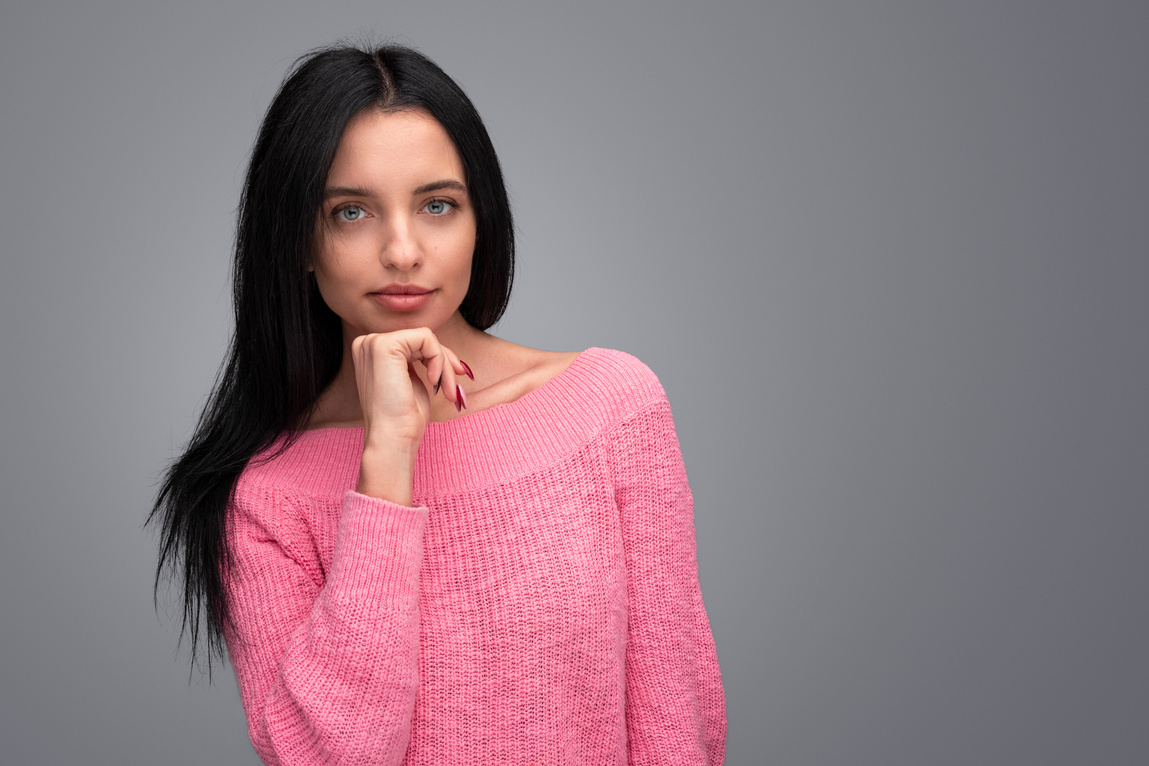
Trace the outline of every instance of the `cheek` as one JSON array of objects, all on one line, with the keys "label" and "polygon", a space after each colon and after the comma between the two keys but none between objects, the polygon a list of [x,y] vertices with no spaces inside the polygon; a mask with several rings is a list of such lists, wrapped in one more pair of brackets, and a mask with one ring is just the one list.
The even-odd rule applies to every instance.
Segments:
[{"label": "cheek", "polygon": [[473,223],[469,232],[461,240],[458,246],[458,270],[464,277],[468,283],[467,288],[469,288],[470,277],[475,250],[477,242],[477,235]]},{"label": "cheek", "polygon": [[473,257],[473,242],[471,242],[470,249],[460,248],[459,256],[456,261],[456,277],[457,281],[460,286],[461,294],[465,295],[469,289],[470,286]]}]

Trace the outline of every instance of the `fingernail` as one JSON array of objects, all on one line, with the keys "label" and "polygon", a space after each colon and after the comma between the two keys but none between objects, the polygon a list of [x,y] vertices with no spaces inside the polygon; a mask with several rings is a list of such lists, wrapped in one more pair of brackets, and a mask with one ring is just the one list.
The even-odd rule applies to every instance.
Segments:
[{"label": "fingernail", "polygon": [[457,411],[461,411],[467,407],[465,394],[460,385],[456,385],[456,390],[457,398],[456,405]]},{"label": "fingernail", "polygon": [[465,373],[473,382],[475,380],[475,376],[466,362],[460,359],[460,364],[464,367]]}]

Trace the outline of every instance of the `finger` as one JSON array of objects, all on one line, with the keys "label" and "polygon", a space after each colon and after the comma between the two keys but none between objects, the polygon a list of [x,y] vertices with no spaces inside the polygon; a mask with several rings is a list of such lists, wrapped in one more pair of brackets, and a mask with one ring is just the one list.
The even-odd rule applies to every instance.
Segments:
[{"label": "finger", "polygon": [[461,383],[461,376],[465,375],[474,381],[473,374],[468,366],[449,348],[443,347],[445,365],[445,372],[449,370],[449,384],[450,388],[447,398],[455,403],[457,412],[467,407],[466,393]]},{"label": "finger", "polygon": [[475,376],[469,365],[450,349],[444,347],[452,368],[457,375],[464,375],[474,382]]},{"label": "finger", "polygon": [[361,355],[386,350],[410,364],[418,360],[425,368],[431,396],[437,395],[439,391],[461,411],[466,405],[465,394],[459,384],[460,377],[466,375],[473,378],[470,368],[436,338],[434,333],[427,327],[386,334],[375,334],[355,339],[362,344]]},{"label": "finger", "polygon": [[420,359],[426,369],[427,380],[431,387],[431,395],[433,396],[437,394],[440,388],[440,382],[443,366],[442,355],[437,355],[427,359]]},{"label": "finger", "polygon": [[450,401],[456,403],[458,410],[458,388],[457,375],[454,369],[450,356],[450,352],[444,348],[442,353],[437,360],[441,371],[438,383],[445,397]]},{"label": "finger", "polygon": [[428,381],[431,386],[431,392],[434,396],[441,391],[448,400],[455,403],[459,409],[459,399],[457,377],[457,356],[439,341],[431,330],[424,328],[413,331],[415,335],[408,340],[411,355],[419,358],[426,368]]}]

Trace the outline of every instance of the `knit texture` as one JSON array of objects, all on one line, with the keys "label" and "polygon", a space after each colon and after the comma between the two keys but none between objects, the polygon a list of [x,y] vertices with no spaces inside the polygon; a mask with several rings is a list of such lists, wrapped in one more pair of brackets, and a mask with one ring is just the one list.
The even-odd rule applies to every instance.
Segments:
[{"label": "knit texture", "polygon": [[304,432],[286,449],[254,458],[237,483],[227,527],[234,561],[227,583],[234,627],[225,632],[255,748],[267,764],[532,764],[722,764],[727,723],[717,657],[698,582],[692,501],[667,398],[652,371],[623,352],[590,348],[551,381],[513,402],[426,427],[413,484],[415,509],[354,493],[362,451],[363,429],[322,429]]}]

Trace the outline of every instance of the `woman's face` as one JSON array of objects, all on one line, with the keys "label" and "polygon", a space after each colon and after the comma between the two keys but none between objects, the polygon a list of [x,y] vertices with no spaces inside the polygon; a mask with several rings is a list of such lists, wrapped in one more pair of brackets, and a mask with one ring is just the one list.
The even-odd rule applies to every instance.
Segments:
[{"label": "woman's face", "polygon": [[385,113],[371,108],[357,115],[347,125],[328,177],[317,232],[316,254],[312,265],[323,300],[342,320],[346,340],[362,334],[420,327],[437,330],[452,320],[462,321],[457,309],[467,293],[476,235],[476,218],[467,192],[463,164],[450,137],[438,122],[422,110]]}]

